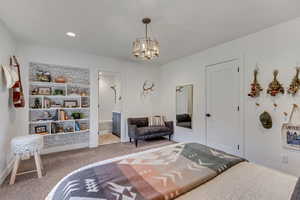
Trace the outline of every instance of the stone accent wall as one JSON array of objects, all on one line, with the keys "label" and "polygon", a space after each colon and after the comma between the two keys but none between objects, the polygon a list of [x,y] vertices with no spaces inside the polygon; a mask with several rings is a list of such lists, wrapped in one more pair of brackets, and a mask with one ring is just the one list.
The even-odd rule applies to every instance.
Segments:
[{"label": "stone accent wall", "polygon": [[82,133],[64,134],[60,134],[54,135],[56,134],[44,136],[44,148],[49,148],[66,145],[70,145],[77,144],[86,143],[88,147],[89,140],[89,136],[88,132],[82,132]]}]

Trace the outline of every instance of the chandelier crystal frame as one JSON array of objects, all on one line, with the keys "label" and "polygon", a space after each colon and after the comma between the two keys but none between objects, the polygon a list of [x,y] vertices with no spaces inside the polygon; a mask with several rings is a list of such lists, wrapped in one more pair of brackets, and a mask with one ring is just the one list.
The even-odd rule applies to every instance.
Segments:
[{"label": "chandelier crystal frame", "polygon": [[149,37],[148,30],[148,26],[151,22],[151,19],[149,18],[144,18],[142,21],[145,26],[145,37],[136,39],[133,43],[133,54],[136,58],[140,58],[144,60],[151,60],[151,59],[159,57],[159,42],[156,40]]}]

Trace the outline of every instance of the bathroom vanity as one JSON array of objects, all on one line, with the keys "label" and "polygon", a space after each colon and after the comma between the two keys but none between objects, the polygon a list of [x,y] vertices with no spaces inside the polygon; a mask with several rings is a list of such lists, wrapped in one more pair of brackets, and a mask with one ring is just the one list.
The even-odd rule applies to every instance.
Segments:
[{"label": "bathroom vanity", "polygon": [[113,112],[112,119],[113,123],[112,121],[112,133],[117,136],[120,137],[121,135],[121,113],[119,112]]}]

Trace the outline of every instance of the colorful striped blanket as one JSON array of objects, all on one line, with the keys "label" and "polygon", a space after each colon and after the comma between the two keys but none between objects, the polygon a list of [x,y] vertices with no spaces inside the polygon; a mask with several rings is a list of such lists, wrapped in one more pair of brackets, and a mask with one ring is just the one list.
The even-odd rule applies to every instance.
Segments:
[{"label": "colorful striped blanket", "polygon": [[239,158],[197,143],[183,143],[174,145],[148,153],[137,155],[124,159],[100,165],[92,166],[76,172],[70,175],[61,182],[54,191],[49,200],[151,200],[167,200],[174,199],[180,195],[185,193],[213,178],[224,171],[245,160]]}]

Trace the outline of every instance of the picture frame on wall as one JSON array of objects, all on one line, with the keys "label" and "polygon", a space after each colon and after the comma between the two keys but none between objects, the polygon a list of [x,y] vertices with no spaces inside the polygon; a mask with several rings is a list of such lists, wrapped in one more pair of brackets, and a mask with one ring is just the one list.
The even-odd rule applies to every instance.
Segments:
[{"label": "picture frame on wall", "polygon": [[38,134],[47,134],[48,133],[47,128],[47,126],[45,125],[39,125],[41,126],[36,126],[35,129],[35,133]]},{"label": "picture frame on wall", "polygon": [[78,107],[78,101],[76,100],[64,100],[63,106],[66,108],[74,108]]},{"label": "picture frame on wall", "polygon": [[282,128],[282,139],[283,147],[287,149],[298,150],[299,152],[300,148],[300,125],[290,124],[284,124]]},{"label": "picture frame on wall", "polygon": [[287,149],[295,150],[300,151],[300,124],[292,122],[293,117],[294,113],[298,107],[298,105],[294,104],[291,112],[289,120],[287,123],[283,123],[281,131],[282,143],[283,147]]}]

